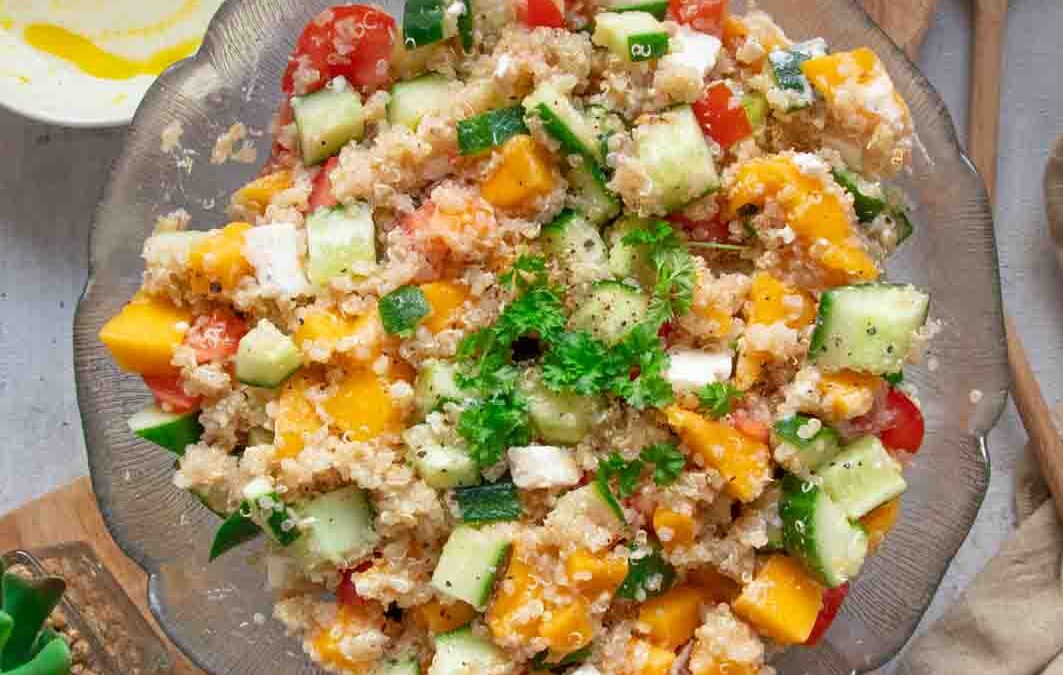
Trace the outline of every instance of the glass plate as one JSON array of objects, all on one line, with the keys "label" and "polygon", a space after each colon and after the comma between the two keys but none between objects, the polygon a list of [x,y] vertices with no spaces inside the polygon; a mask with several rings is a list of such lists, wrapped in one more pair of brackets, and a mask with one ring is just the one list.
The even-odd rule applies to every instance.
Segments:
[{"label": "glass plate", "polygon": [[[171,484],[174,457],[130,434],[125,421],[149,399],[140,378],[121,374],[96,336],[101,325],[119,310],[139,286],[142,267],[139,251],[157,216],[179,207],[187,209],[196,228],[222,225],[229,194],[255,174],[257,166],[208,163],[215,138],[239,120],[254,132],[261,162],[269,153],[268,123],[280,100],[279,79],[301,27],[330,0],[231,0],[216,14],[198,55],[166,72],[149,91],[136,115],[98,211],[91,243],[90,276],[76,316],[74,340],[77,386],[94,486],[105,520],[122,548],[148,571],[150,604],[159,622],[183,651],[208,672],[236,675],[266,672],[291,674],[317,672],[276,622],[258,623],[272,612],[258,545],[245,547],[207,566],[207,550],[219,518]],[[935,370],[913,369],[910,380],[918,386],[927,421],[927,440],[908,474],[910,484],[899,523],[853,587],[850,598],[825,643],[813,650],[795,649],[775,660],[782,673],[846,673],[868,670],[885,662],[908,640],[975,517],[986,490],[989,472],[985,437],[1006,399],[1007,373],[997,262],[991,213],[982,181],[961,151],[944,104],[925,79],[856,4],[847,0],[761,0],[758,5],[773,14],[792,37],[824,36],[836,51],[868,45],[880,55],[911,108],[920,141],[912,171],[902,182],[916,203],[916,233],[888,266],[892,275],[931,290],[933,316],[945,322],[931,352]],[[160,133],[175,120],[184,126],[181,152],[162,152]],[[384,5],[398,17],[401,0],[387,0]],[[984,392],[979,404],[970,403],[973,388]]]}]

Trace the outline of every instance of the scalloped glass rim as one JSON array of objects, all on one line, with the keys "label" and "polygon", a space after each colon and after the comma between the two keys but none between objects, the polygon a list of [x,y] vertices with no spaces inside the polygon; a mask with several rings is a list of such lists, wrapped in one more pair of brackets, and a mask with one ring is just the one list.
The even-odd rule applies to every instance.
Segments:
[{"label": "scalloped glass rim", "polygon": [[[222,222],[227,195],[251,176],[255,168],[233,163],[217,166],[206,163],[215,138],[238,119],[257,132],[265,130],[281,96],[275,85],[302,25],[329,0],[278,0],[268,5],[250,0],[229,0],[214,17],[198,55],[167,70],[149,90],[135,116],[124,149],[113,168],[92,234],[89,278],[75,318],[74,346],[77,385],[94,488],[107,525],[122,549],[148,572],[150,608],[168,635],[198,665],[210,673],[319,673],[275,621],[258,625],[256,614],[271,615],[258,544],[236,551],[207,567],[205,553],[218,518],[170,483],[174,458],[129,434],[125,420],[149,398],[138,378],[121,375],[95,337],[100,327],[137,289],[142,267],[138,251],[156,216],[181,206],[190,212],[195,227],[206,229]],[[1003,409],[1008,386],[999,281],[991,211],[981,179],[961,151],[945,106],[926,79],[851,0],[761,0],[757,5],[774,15],[791,36],[822,35],[838,49],[868,45],[881,56],[910,106],[920,138],[912,172],[901,181],[916,203],[917,232],[888,266],[893,275],[932,290],[932,314],[944,324],[931,350],[938,369],[912,368],[908,379],[919,388],[928,424],[927,443],[915,460],[901,521],[853,587],[849,600],[825,642],[815,649],[791,650],[774,661],[781,673],[845,673],[867,671],[889,660],[907,642],[976,516],[987,487],[989,470],[985,436]],[[175,119],[185,128],[179,156],[160,149],[160,132]],[[268,152],[268,135],[256,138],[262,157]],[[387,0],[384,6],[398,16],[399,0]],[[968,392],[976,388],[985,395],[972,405]]]}]

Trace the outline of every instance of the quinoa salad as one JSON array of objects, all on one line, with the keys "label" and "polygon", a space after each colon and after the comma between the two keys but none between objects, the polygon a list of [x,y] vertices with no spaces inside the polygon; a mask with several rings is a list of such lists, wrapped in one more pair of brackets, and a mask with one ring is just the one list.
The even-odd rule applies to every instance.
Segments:
[{"label": "quinoa salad", "polygon": [[[322,12],[303,29],[283,77],[284,102],[272,121],[273,151],[258,176],[232,194],[228,222],[192,223],[182,210],[160,218],[144,246],[143,287],[99,333],[120,368],[143,377],[156,401],[129,420],[130,431],[178,456],[174,482],[219,515],[210,560],[258,537],[267,543],[265,571],[278,619],[312,659],[330,672],[375,675],[496,675],[553,671],[573,675],[767,675],[772,654],[823,640],[859,572],[898,518],[906,467],[924,439],[924,416],[902,369],[919,358],[934,330],[927,292],[884,277],[883,262],[913,232],[904,194],[887,183],[909,163],[914,134],[909,111],[877,55],[866,47],[844,52],[813,36],[790,37],[763,11],[732,15],[725,0],[406,0],[401,22],[372,5],[342,5]],[[246,131],[225,134],[222,162]]]}]

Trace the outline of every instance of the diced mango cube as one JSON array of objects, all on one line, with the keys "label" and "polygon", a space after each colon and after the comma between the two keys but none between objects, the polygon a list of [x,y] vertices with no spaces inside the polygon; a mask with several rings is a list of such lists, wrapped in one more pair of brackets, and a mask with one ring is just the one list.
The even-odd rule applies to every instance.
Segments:
[{"label": "diced mango cube", "polygon": [[456,309],[460,308],[469,297],[469,291],[466,286],[452,281],[438,281],[422,284],[420,287],[432,310],[422,323],[433,333],[437,333],[447,328]]},{"label": "diced mango cube", "polygon": [[654,512],[652,519],[654,530],[665,549],[670,549],[678,547],[686,547],[693,543],[696,527],[696,523],[693,516],[677,512],[664,507],[658,507]]},{"label": "diced mango cube", "polygon": [[277,400],[277,415],[275,421],[275,435],[276,459],[294,458],[300,454],[305,445],[305,435],[314,433],[322,427],[323,423],[317,414],[314,405],[307,395],[307,390],[321,383],[319,376],[302,370],[285,383]]},{"label": "diced mango cube", "polygon": [[501,149],[502,161],[481,185],[481,191],[484,198],[493,205],[500,208],[513,208],[526,206],[534,200],[552,191],[554,187],[554,181],[549,160],[530,135],[518,135],[507,141]]},{"label": "diced mango cube", "polygon": [[800,562],[786,555],[776,554],[770,557],[757,574],[753,581],[747,584],[733,606],[735,613],[759,631],[782,645],[799,644],[807,640],[821,608],[824,589],[808,572]]},{"label": "diced mango cube", "polygon": [[729,603],[735,599],[741,590],[737,582],[720,572],[710,564],[687,571],[689,581],[699,587],[712,603]]},{"label": "diced mango cube", "polygon": [[662,595],[648,600],[641,605],[638,616],[638,622],[645,625],[645,632],[651,642],[660,647],[673,651],[691,639],[701,622],[700,610],[702,602],[706,600],[706,593],[693,585],[681,585],[672,588]]},{"label": "diced mango cube", "polygon": [[542,594],[531,568],[521,556],[518,548],[513,552],[503,579],[499,585],[486,615],[486,622],[494,638],[498,640],[528,639],[538,634],[541,617],[535,613],[521,612],[530,601],[541,598]]},{"label": "diced mango cube", "polygon": [[814,86],[828,101],[833,103],[840,90],[844,85],[862,87],[868,85],[874,80],[878,72],[882,67],[877,55],[868,48],[864,47],[848,52],[838,52],[807,60],[801,64],[802,71]]},{"label": "diced mango cube", "polygon": [[250,214],[262,215],[275,195],[292,187],[292,179],[290,171],[281,170],[276,172],[262,176],[245,185],[234,193],[232,200],[233,204],[242,208]]},{"label": "diced mango cube", "polygon": [[104,325],[99,334],[99,339],[109,349],[120,369],[146,375],[162,375],[175,373],[176,369],[171,363],[175,349],[181,344],[192,319],[191,311],[175,306],[168,299],[139,294]]},{"label": "diced mango cube", "polygon": [[567,556],[565,563],[567,577],[573,586],[588,597],[594,599],[602,593],[613,594],[626,577],[628,570],[628,563],[625,557],[604,552],[593,553],[585,549],[578,549]]},{"label": "diced mango cube", "polygon": [[700,311],[701,315],[715,324],[707,332],[709,337],[720,339],[727,337],[730,334],[734,324],[734,320],[730,313],[718,306],[712,305]]},{"label": "diced mango cube", "polygon": [[861,518],[860,522],[866,531],[868,536],[869,552],[874,552],[881,544],[887,534],[894,526],[899,516],[900,508],[900,498],[894,498],[876,508]]},{"label": "diced mango cube", "polygon": [[874,261],[864,250],[852,245],[831,243],[823,247],[818,256],[818,260],[831,275],[829,281],[835,285],[842,285],[851,281],[868,282],[876,280],[879,276],[880,272]]},{"label": "diced mango cube", "polygon": [[368,368],[357,368],[347,372],[345,376],[336,386],[336,390],[324,400],[323,407],[333,426],[350,441],[368,441],[386,433],[399,432],[402,420],[401,412],[391,397],[387,386],[373,370]]},{"label": "diced mango cube", "polygon": [[746,314],[749,323],[768,324],[783,322],[791,328],[797,329],[809,326],[816,317],[816,304],[811,294],[804,290],[782,281],[767,272],[758,272],[753,275],[751,283],[748,308]]},{"label": "diced mango cube", "polygon": [[547,641],[551,660],[557,660],[589,644],[593,636],[593,625],[589,606],[585,600],[577,598],[568,598],[563,602],[557,603],[554,608],[542,622],[539,632]]},{"label": "diced mango cube", "polygon": [[304,350],[304,358],[306,350],[320,349],[330,352],[336,349],[336,345],[339,340],[357,335],[362,346],[356,349],[343,353],[343,359],[350,364],[370,363],[380,355],[382,346],[379,332],[374,324],[379,322],[379,317],[375,310],[366,313],[354,318],[344,316],[333,310],[319,309],[308,312],[303,318],[293,338],[297,346]]},{"label": "diced mango cube", "polygon": [[873,406],[876,394],[882,385],[882,380],[877,375],[848,370],[822,374],[818,384],[822,405],[829,418],[834,421],[848,420],[868,413]]},{"label": "diced mango cube", "polygon": [[677,657],[673,651],[655,645],[648,641],[634,638],[628,645],[628,662],[634,675],[669,675],[672,667]]},{"label": "diced mango cube", "polygon": [[235,289],[240,279],[253,273],[253,269],[242,253],[245,242],[245,233],[252,227],[249,223],[234,222],[217,231],[212,232],[194,245],[189,253],[188,268],[191,274],[190,284],[193,291],[202,294],[215,292],[219,289],[230,291]]},{"label": "diced mango cube", "polygon": [[668,422],[688,447],[698,455],[706,465],[714,468],[721,473],[726,481],[725,491],[729,496],[744,502],[752,501],[760,495],[771,479],[771,454],[767,445],[747,436],[728,424],[710,420],[698,414],[672,405],[665,410]]},{"label": "diced mango cube", "polygon": [[330,626],[323,627],[312,640],[312,644],[318,656],[323,663],[349,672],[362,672],[367,664],[363,661],[355,661],[344,654],[340,647],[339,642],[355,618],[350,607],[341,607],[334,624]]},{"label": "diced mango cube", "polygon": [[442,633],[452,631],[469,623],[477,615],[477,610],[471,605],[462,601],[444,602],[437,598],[434,598],[425,603],[417,606],[413,610],[414,620],[429,631],[433,633]]}]

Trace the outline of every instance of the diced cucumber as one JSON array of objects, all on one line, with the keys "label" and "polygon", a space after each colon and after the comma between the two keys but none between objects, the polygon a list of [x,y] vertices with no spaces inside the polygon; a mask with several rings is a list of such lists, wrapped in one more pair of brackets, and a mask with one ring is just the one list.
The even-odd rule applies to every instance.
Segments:
[{"label": "diced cucumber", "polygon": [[591,225],[600,226],[616,217],[621,212],[621,203],[618,197],[608,190],[606,177],[598,165],[586,160],[571,168],[565,174],[571,189],[569,201],[587,220]]},{"label": "diced cucumber", "polygon": [[594,44],[607,48],[617,56],[632,62],[656,59],[668,53],[669,43],[669,34],[653,14],[645,11],[632,11],[616,12],[601,12],[595,16],[595,29],[591,39]]},{"label": "diced cucumber", "polygon": [[235,374],[239,381],[250,386],[273,389],[281,385],[302,366],[301,353],[291,338],[280,331],[270,321],[263,319],[250,331],[241,338],[235,360]]},{"label": "diced cucumber", "polygon": [[792,555],[801,559],[809,569],[831,588],[837,587],[847,582],[859,572],[868,551],[868,540],[865,531],[848,520],[843,512],[819,486],[788,474],[783,480],[779,510],[783,525],[783,538],[786,549]]},{"label": "diced cucumber", "polygon": [[421,675],[420,665],[415,657],[409,657],[389,658],[379,664],[373,672],[373,675]]},{"label": "diced cucumber", "polygon": [[602,175],[602,179],[605,180],[604,172],[610,169],[604,159],[608,156],[608,146],[609,138],[615,134],[627,132],[627,125],[622,116],[603,105],[593,104],[586,107],[586,116],[591,125],[598,140],[598,143],[603,160],[601,164],[596,167]]},{"label": "diced cucumber", "polygon": [[544,250],[557,260],[575,283],[590,282],[604,279],[610,276],[605,244],[598,230],[581,214],[566,208],[552,221],[543,227],[541,236]]},{"label": "diced cucumber", "polygon": [[136,435],[160,446],[182,457],[187,446],[198,442],[204,430],[198,419],[199,410],[181,414],[165,412],[153,404],[128,418],[128,427]]},{"label": "diced cucumber", "polygon": [[909,285],[875,283],[837,288],[826,291],[821,296],[816,325],[810,343],[809,356],[819,367],[830,370],[852,369],[882,375],[900,370],[908,355],[916,334],[926,321],[930,299],[928,294]]},{"label": "diced cucumber", "polygon": [[450,104],[453,93],[453,85],[452,81],[437,73],[429,73],[410,80],[395,83],[391,88],[387,111],[390,124],[405,126],[415,132],[421,120],[425,115],[436,111]]},{"label": "diced cucumber", "polygon": [[520,105],[508,107],[492,110],[459,122],[457,126],[458,142],[460,153],[464,155],[473,155],[501,145],[512,136],[530,133],[524,121],[526,110]]},{"label": "diced cucumber", "polygon": [[690,105],[681,105],[664,112],[635,127],[634,134],[637,158],[652,180],[652,193],[659,207],[665,212],[671,212],[718,189],[719,179],[711,151]]},{"label": "diced cucumber", "polygon": [[375,228],[370,207],[365,204],[357,203],[329,209],[319,208],[307,218],[308,258],[308,274],[311,282],[318,287],[325,287],[331,279],[338,276],[367,276],[377,267],[376,254]]},{"label": "diced cucumber", "polygon": [[773,523],[769,522],[766,527],[767,542],[761,550],[766,551],[781,551],[785,549],[783,534],[784,531],[781,523]]},{"label": "diced cucumber", "polygon": [[245,503],[241,508],[248,507],[251,518],[276,542],[282,546],[288,546],[300,538],[302,533],[298,526],[298,514],[284,502],[273,488],[272,479],[261,477],[249,481],[243,488],[242,492]]},{"label": "diced cucumber", "polygon": [[455,488],[454,495],[459,507],[463,522],[474,524],[499,521],[516,520],[521,517],[523,511],[516,485],[509,480],[499,480],[498,482],[480,485]]},{"label": "diced cucumber", "polygon": [[633,11],[644,12],[650,14],[659,20],[664,20],[668,9],[668,0],[606,0],[604,5],[609,11],[619,13]]},{"label": "diced cucumber", "polygon": [[315,165],[334,155],[349,141],[360,139],[364,133],[364,111],[359,94],[351,88],[343,78],[339,76],[325,87],[313,93],[293,98],[291,104],[298,131],[303,162],[307,165]]},{"label": "diced cucumber", "polygon": [[463,485],[474,485],[480,482],[479,467],[470,455],[462,448],[444,444],[438,441],[426,425],[419,425],[409,429],[403,433],[403,439],[407,449],[407,459],[424,481],[430,486],[436,489],[447,489]]},{"label": "diced cucumber", "polygon": [[646,318],[649,307],[649,297],[637,288],[619,281],[603,281],[595,284],[589,296],[572,315],[571,324],[574,328],[588,331],[595,338],[609,345],[614,345],[620,342],[638,325]]},{"label": "diced cucumber", "polygon": [[296,510],[306,534],[300,544],[299,556],[305,564],[312,567],[325,562],[341,567],[349,567],[363,559],[372,552],[378,541],[378,536],[374,528],[372,511],[365,491],[358,486],[352,485],[323,494],[299,505]]},{"label": "diced cucumber", "polygon": [[466,400],[471,397],[459,387],[456,379],[457,367],[452,363],[435,360],[430,360],[423,364],[417,374],[414,390],[414,399],[416,408],[422,417],[435,410],[443,403],[448,401],[459,402]]},{"label": "diced cucumber", "polygon": [[522,489],[537,489],[575,486],[580,482],[583,473],[570,449],[556,446],[538,445],[508,448],[507,456],[514,483]]},{"label": "diced cucumber", "polygon": [[[784,443],[793,448],[801,466],[810,471],[815,470],[835,457],[841,449],[838,434],[833,428],[813,418],[798,414],[776,421],[773,430],[780,443]],[[809,433],[818,423],[819,427],[814,433]]]},{"label": "diced cucumber", "polygon": [[748,92],[742,96],[741,103],[746,113],[751,126],[755,131],[762,127],[768,115],[768,105],[767,100],[764,95],[757,92]]},{"label": "diced cucumber", "polygon": [[570,491],[560,497],[551,512],[549,520],[562,523],[570,523],[584,517],[596,525],[619,533],[627,522],[622,509],[610,492],[600,481],[596,480],[588,484]]},{"label": "diced cucumber", "polygon": [[604,161],[601,145],[593,127],[583,113],[576,109],[569,96],[561,92],[555,82],[549,81],[542,84],[522,101],[528,115],[538,117],[544,130],[558,141],[567,152],[582,155],[600,164]]},{"label": "diced cucumber", "polygon": [[669,365],[664,376],[675,391],[694,391],[714,382],[725,382],[731,377],[734,355],[732,351],[709,352],[698,350],[682,348],[669,350]]},{"label": "diced cucumber", "polygon": [[880,183],[865,181],[857,174],[846,169],[835,168],[832,173],[837,183],[844,189],[853,196],[855,212],[860,222],[869,223],[881,214],[886,207],[886,203]]},{"label": "diced cucumber", "polygon": [[648,598],[663,594],[671,587],[675,580],[676,573],[672,565],[664,558],[659,549],[655,547],[648,550],[644,549],[636,551],[628,559],[628,572],[622,584],[618,587],[616,596],[641,602]]},{"label": "diced cucumber", "polygon": [[503,667],[507,662],[506,655],[487,638],[475,632],[468,626],[448,633],[439,634],[434,637],[435,651],[428,675],[474,675],[478,673],[486,673]]},{"label": "diced cucumber", "polygon": [[540,373],[536,370],[528,370],[519,382],[521,392],[528,403],[528,414],[537,437],[548,443],[576,444],[584,438],[604,412],[605,404],[601,397],[581,395],[569,392],[553,392],[543,384]]},{"label": "diced cucumber", "polygon": [[[459,34],[461,20],[460,17],[467,13],[471,13],[471,8],[459,0],[455,2],[451,0],[406,0],[403,15],[403,35],[404,45],[410,49],[435,43]],[[467,30],[472,26],[466,26]]]},{"label": "diced cucumber", "polygon": [[822,488],[850,519],[858,519],[882,504],[902,494],[907,486],[903,476],[901,464],[889,454],[876,436],[865,436],[848,445],[825,466],[820,468],[816,473],[822,480]]},{"label": "diced cucumber", "polygon": [[623,238],[633,231],[644,228],[648,225],[649,221],[631,216],[625,216],[616,222],[609,230],[607,234],[607,239],[609,247],[609,263],[610,271],[614,277],[637,280],[644,288],[652,288],[656,276],[656,272],[643,246],[634,246],[624,243]]},{"label": "diced cucumber", "polygon": [[263,532],[261,528],[250,516],[252,507],[245,499],[236,511],[225,518],[215,534],[209,553],[209,561],[212,561],[232,549],[256,538]]},{"label": "diced cucumber", "polygon": [[816,38],[811,40],[794,45],[786,50],[776,49],[769,53],[768,57],[776,83],[780,88],[789,92],[793,92],[793,97],[787,110],[795,110],[808,107],[814,102],[815,94],[810,83],[802,71],[801,64],[810,59],[827,54],[827,43],[821,38]]},{"label": "diced cucumber", "polygon": [[419,287],[410,285],[401,287],[380,298],[378,302],[378,309],[382,325],[386,333],[405,338],[413,335],[417,324],[430,313],[431,307],[424,293]]},{"label": "diced cucumber", "polygon": [[443,548],[431,581],[432,585],[446,596],[466,602],[483,612],[492,592],[497,573],[504,563],[511,546],[509,534],[493,526],[486,526],[479,529],[466,525],[458,525],[451,533]]}]

